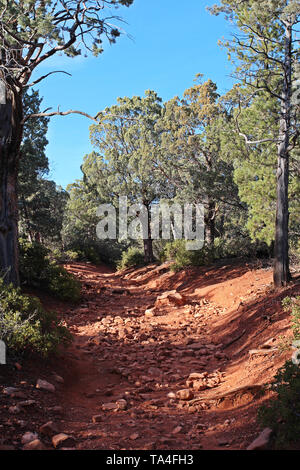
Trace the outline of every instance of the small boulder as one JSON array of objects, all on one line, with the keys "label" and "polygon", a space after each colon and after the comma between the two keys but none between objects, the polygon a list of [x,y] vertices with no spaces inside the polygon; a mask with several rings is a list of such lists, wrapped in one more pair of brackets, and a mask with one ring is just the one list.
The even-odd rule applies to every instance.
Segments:
[{"label": "small boulder", "polygon": [[28,431],[22,436],[21,441],[22,444],[26,444],[30,443],[30,442],[38,439],[38,434],[36,433],[30,432]]},{"label": "small boulder", "polygon": [[36,384],[36,388],[38,389],[45,390],[51,392],[55,392],[55,386],[52,384],[46,381],[47,380],[38,379]]},{"label": "small boulder", "polygon": [[177,391],[176,396],[178,399],[183,400],[190,400],[194,398],[194,393],[190,390],[192,389],[184,389]]},{"label": "small boulder", "polygon": [[116,403],[110,402],[111,403],[106,403],[102,405],[102,410],[105,411],[113,411],[118,409],[118,405]]},{"label": "small boulder", "polygon": [[92,418],[92,422],[94,423],[98,423],[102,421],[103,418],[102,415],[94,415]]},{"label": "small boulder", "polygon": [[49,421],[41,426],[39,429],[40,433],[44,435],[52,437],[54,435],[58,433],[58,431],[57,426],[52,422],[54,421]]},{"label": "small boulder", "polygon": [[272,429],[268,428],[265,428],[261,433],[247,448],[247,450],[262,450],[266,449],[269,443],[272,432]]},{"label": "small boulder", "polygon": [[168,291],[157,297],[155,304],[155,307],[161,307],[169,305],[184,306],[187,302],[187,298],[183,295],[179,293],[175,290],[171,291]]},{"label": "small boulder", "polygon": [[46,450],[46,448],[42,442],[38,439],[36,439],[28,443],[23,446],[23,450],[31,450],[29,451],[36,450]]},{"label": "small boulder", "polygon": [[55,448],[68,447],[73,447],[75,442],[74,438],[68,435],[63,433],[61,433],[54,435],[52,438],[52,443]]}]

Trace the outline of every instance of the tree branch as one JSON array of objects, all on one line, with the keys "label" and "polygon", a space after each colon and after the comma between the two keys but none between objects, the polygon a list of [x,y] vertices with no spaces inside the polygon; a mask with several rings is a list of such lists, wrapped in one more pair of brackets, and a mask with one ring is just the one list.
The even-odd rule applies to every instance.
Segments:
[{"label": "tree branch", "polygon": [[58,116],[65,116],[71,114],[79,114],[84,116],[98,123],[97,116],[94,117],[82,111],[76,110],[70,110],[63,112],[58,110],[58,111],[49,112],[35,113],[25,116],[22,122],[22,125],[30,119],[33,118],[45,117]]},{"label": "tree branch", "polygon": [[36,80],[30,83],[31,84],[24,85],[27,87],[31,87],[35,85],[45,79],[49,76],[53,74],[59,73],[63,73],[69,76],[73,76],[71,74],[65,71],[54,71],[47,73],[47,74],[40,77]]}]

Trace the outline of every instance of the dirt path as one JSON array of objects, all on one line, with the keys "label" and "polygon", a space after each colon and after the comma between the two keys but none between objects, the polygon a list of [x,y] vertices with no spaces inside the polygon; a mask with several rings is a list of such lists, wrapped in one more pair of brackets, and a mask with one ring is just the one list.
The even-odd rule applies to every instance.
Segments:
[{"label": "dirt path", "polygon": [[[82,281],[83,293],[80,304],[73,306],[37,292],[46,308],[56,310],[66,323],[74,336],[74,342],[58,359],[47,362],[35,359],[20,361],[22,365],[0,369],[0,449],[23,449],[25,433],[36,433],[44,448],[53,449],[52,435],[58,433],[64,433],[71,437],[60,446],[77,449],[134,450],[154,450],[245,449],[261,431],[256,421],[258,407],[270,397],[261,394],[262,385],[271,381],[277,370],[291,355],[291,350],[287,344],[292,335],[289,314],[282,311],[281,302],[286,295],[300,295],[300,277],[288,288],[275,292],[271,286],[272,270],[237,261],[232,261],[226,265],[219,264],[172,273],[167,265],[158,266],[154,265],[134,271],[115,273],[106,267],[94,267],[87,263],[75,263],[66,267]],[[36,388],[39,378],[55,385],[55,393]]]},{"label": "dirt path", "polygon": [[[61,312],[75,338],[74,343],[61,360],[56,370],[64,376],[65,384],[60,389],[58,399],[64,410],[60,426],[62,431],[75,437],[76,449],[221,449],[245,449],[259,432],[256,417],[257,408],[265,398],[259,395],[260,385],[272,378],[278,368],[291,353],[277,349],[261,354],[249,355],[249,350],[259,348],[268,340],[275,338],[271,343],[272,349],[278,347],[280,335],[289,335],[289,320],[279,304],[288,291],[273,293],[270,285],[272,276],[270,269],[253,269],[249,266],[234,265],[170,273],[166,266],[160,267],[153,266],[120,275],[105,268],[95,268],[90,265],[77,263],[66,267],[82,280],[83,288],[83,299],[80,305]],[[167,301],[154,311],[148,309],[153,307],[158,296],[175,288],[183,297],[183,306]]]}]

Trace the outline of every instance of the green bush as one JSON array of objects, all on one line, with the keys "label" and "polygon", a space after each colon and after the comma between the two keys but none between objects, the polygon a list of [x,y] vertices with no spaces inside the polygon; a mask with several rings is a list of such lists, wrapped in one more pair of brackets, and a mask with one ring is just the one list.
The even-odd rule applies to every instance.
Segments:
[{"label": "green bush", "polygon": [[19,245],[20,247],[20,276],[22,284],[27,286],[41,289],[46,291],[60,299],[65,300],[76,302],[80,299],[80,283],[73,275],[69,273],[61,266],[57,265],[55,261],[51,261],[50,257],[50,253],[44,246],[37,242],[32,243],[27,241],[21,240]]},{"label": "green bush", "polygon": [[70,261],[77,261],[79,259],[80,255],[81,254],[76,251],[68,250],[64,252],[66,259],[66,261],[72,262]]},{"label": "green bush", "polygon": [[273,441],[276,448],[284,448],[291,443],[299,441],[300,437],[300,371],[299,366],[295,365],[292,361],[287,361],[283,367],[276,374],[274,383],[270,384],[270,389],[277,393],[277,398],[272,400],[269,404],[260,408],[258,414],[258,422],[264,427],[270,427],[273,431]]},{"label": "green bush", "polygon": [[174,271],[178,271],[186,267],[191,266],[199,266],[211,263],[213,260],[213,252],[208,246],[204,246],[201,250],[186,250],[186,240],[175,240],[167,243],[161,256],[161,260],[168,261],[174,261],[170,269]]},{"label": "green bush", "polygon": [[52,262],[48,266],[46,271],[47,283],[47,287],[50,293],[62,300],[69,300],[73,302],[77,302],[80,298],[81,288],[80,282],[74,278],[74,276],[61,266],[58,265]]},{"label": "green bush", "polygon": [[285,311],[289,312],[291,315],[292,323],[292,327],[295,341],[300,339],[300,296],[298,296],[295,298],[286,297],[282,302],[283,307]]},{"label": "green bush", "polygon": [[37,242],[31,242],[21,239],[19,242],[19,251],[20,253],[19,266],[21,281],[29,286],[36,287],[45,288],[47,285],[46,270],[49,265],[50,261],[48,257],[49,253],[46,247],[41,244]]},{"label": "green bush", "polygon": [[251,242],[250,238],[241,237],[237,237],[224,239],[219,237],[215,239],[214,248],[214,258],[219,259],[241,257],[252,258],[256,257],[261,258],[267,258],[271,256],[271,250],[266,243],[260,241],[256,243]]},{"label": "green bush", "polygon": [[57,317],[56,313],[46,311],[37,298],[27,296],[22,294],[20,288],[15,288],[11,285],[6,285],[0,278],[0,339],[4,340],[8,348],[16,352],[25,352],[37,353],[45,357],[52,353],[57,353],[59,344],[68,344],[71,340],[71,335],[66,327],[64,327]]},{"label": "green bush", "polygon": [[127,250],[122,253],[122,257],[120,261],[118,262],[117,267],[119,270],[124,269],[130,267],[136,267],[143,266],[145,263],[144,258],[144,254],[137,248],[133,247],[129,247],[128,250]]},{"label": "green bush", "polygon": [[[258,420],[262,426],[269,427],[273,430],[274,442],[275,447],[279,448],[283,448],[292,443],[299,441],[300,436],[300,367],[289,360],[284,365],[277,373],[272,384],[268,387],[278,395],[267,405],[260,408],[258,414]],[[286,297],[282,302],[284,310],[291,313],[294,339],[299,342],[300,336],[300,296],[294,298]]]}]

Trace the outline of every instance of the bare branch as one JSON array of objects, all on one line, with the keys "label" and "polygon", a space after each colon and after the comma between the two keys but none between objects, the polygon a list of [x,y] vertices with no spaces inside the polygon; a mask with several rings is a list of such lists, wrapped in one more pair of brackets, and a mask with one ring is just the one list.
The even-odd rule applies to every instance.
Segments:
[{"label": "bare branch", "polygon": [[65,71],[54,71],[47,73],[47,74],[40,77],[36,80],[30,83],[31,84],[24,85],[27,87],[31,87],[35,85],[45,79],[49,76],[53,74],[59,73],[63,73],[69,76],[73,76],[71,74]]},{"label": "bare branch", "polygon": [[72,110],[64,111],[64,112],[57,110],[58,111],[49,112],[35,113],[25,116],[22,122],[22,124],[23,124],[32,118],[46,117],[59,116],[65,116],[71,114],[79,114],[84,116],[98,123],[97,116],[94,117],[82,111],[76,110]]}]

